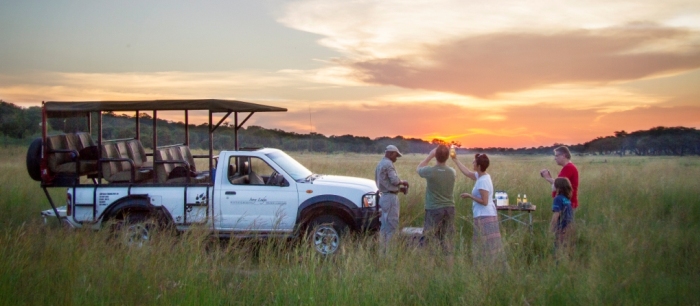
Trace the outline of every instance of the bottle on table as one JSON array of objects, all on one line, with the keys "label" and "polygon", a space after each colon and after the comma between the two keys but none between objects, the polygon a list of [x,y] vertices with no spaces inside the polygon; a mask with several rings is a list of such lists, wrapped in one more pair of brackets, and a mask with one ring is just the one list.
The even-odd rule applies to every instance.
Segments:
[{"label": "bottle on table", "polygon": [[517,197],[516,203],[518,206],[522,205],[522,199],[520,194],[518,194]]},{"label": "bottle on table", "polygon": [[527,199],[527,195],[525,194],[523,194],[523,207],[527,207],[529,204]]}]

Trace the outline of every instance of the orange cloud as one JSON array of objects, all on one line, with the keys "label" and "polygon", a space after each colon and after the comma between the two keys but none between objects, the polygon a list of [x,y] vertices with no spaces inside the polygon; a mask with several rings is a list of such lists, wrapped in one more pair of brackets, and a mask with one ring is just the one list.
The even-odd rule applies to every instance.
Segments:
[{"label": "orange cloud", "polygon": [[459,141],[466,147],[527,147],[549,145],[556,143],[575,144],[586,142],[600,136],[613,135],[614,131],[625,130],[629,132],[659,126],[675,126],[700,127],[700,106],[685,106],[679,107],[663,106],[641,107],[619,112],[602,114],[594,109],[579,110],[567,108],[565,104],[548,104],[507,107],[498,112],[504,119],[500,121],[491,120],[491,111],[477,109],[445,103],[417,103],[409,104],[389,103],[382,105],[368,105],[361,107],[340,103],[312,107],[311,111],[294,103],[278,105],[289,108],[289,113],[257,114],[251,118],[251,124],[301,133],[312,131],[328,136],[349,134],[374,138],[384,136],[401,136],[428,140],[439,137]]},{"label": "orange cloud", "polygon": [[[400,86],[405,88],[433,90],[489,98],[501,93],[522,91],[548,85],[567,83],[602,83],[633,80],[663,73],[690,70],[700,67],[700,46],[692,43],[692,38],[697,37],[700,33],[684,29],[659,27],[646,25],[633,25],[628,27],[593,30],[579,30],[551,34],[513,33],[500,33],[467,38],[425,48],[425,54],[417,56],[359,61],[347,64],[358,70],[358,77],[369,83]],[[677,44],[685,39],[690,41],[679,50]]]}]

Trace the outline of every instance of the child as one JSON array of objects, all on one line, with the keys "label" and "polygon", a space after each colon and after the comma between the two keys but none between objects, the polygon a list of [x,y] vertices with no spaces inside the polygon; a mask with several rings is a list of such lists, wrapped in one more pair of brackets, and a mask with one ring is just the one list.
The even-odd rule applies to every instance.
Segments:
[{"label": "child", "polygon": [[550,225],[551,225],[550,229],[555,233],[555,252],[562,247],[566,248],[569,244],[569,233],[572,226],[573,218],[573,210],[570,200],[573,192],[573,188],[568,178],[563,177],[555,178],[554,187],[557,195],[554,199],[552,209],[553,213]]}]

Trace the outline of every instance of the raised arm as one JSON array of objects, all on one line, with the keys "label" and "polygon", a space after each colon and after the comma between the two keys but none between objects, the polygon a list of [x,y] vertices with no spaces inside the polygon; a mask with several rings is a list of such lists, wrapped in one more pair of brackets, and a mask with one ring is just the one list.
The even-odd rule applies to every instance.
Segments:
[{"label": "raised arm", "polygon": [[436,150],[438,148],[436,148],[432,150],[431,150],[427,157],[422,161],[419,163],[416,169],[416,170],[419,174],[421,168],[426,167],[432,159],[433,158],[435,157]]},{"label": "raised arm", "polygon": [[473,180],[475,180],[477,179],[474,171],[470,171],[466,166],[462,164],[456,156],[454,157],[452,157],[452,159],[456,164],[459,169],[464,175]]}]

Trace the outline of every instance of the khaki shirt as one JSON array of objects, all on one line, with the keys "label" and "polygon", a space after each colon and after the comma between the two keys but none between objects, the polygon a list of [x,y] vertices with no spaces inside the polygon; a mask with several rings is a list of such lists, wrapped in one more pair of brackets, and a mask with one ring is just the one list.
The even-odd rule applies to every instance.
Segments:
[{"label": "khaki shirt", "polygon": [[380,192],[398,192],[400,180],[394,166],[393,162],[388,158],[384,157],[378,164],[375,171],[375,180]]}]

